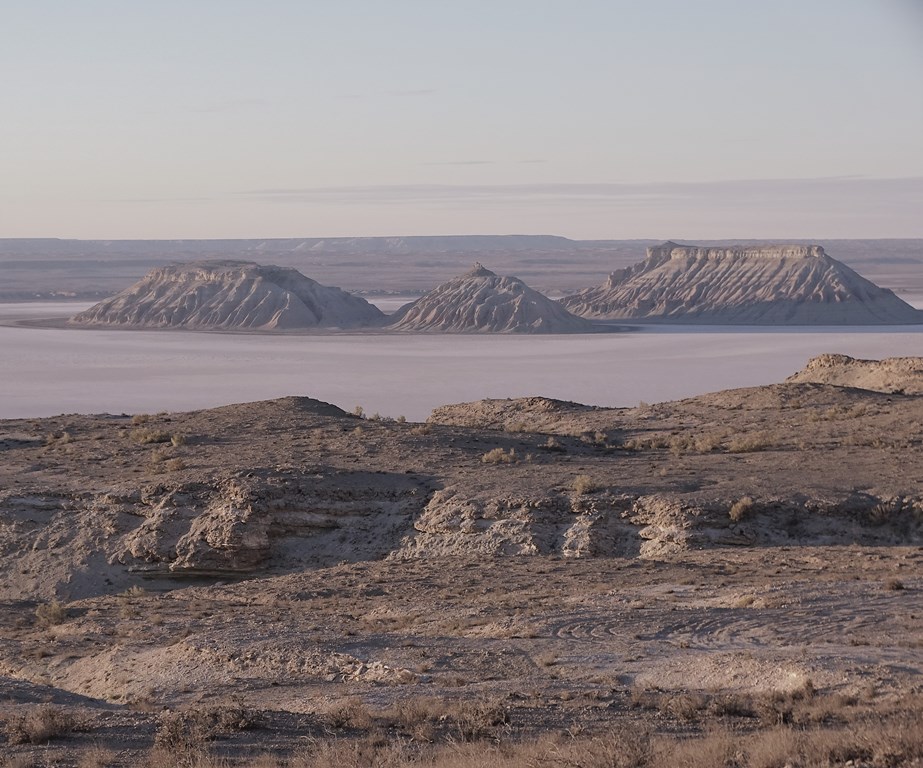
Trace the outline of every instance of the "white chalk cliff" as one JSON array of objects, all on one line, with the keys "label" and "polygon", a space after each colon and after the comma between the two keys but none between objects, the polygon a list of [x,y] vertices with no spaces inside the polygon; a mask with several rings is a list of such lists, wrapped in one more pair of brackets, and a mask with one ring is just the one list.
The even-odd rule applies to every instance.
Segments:
[{"label": "white chalk cliff", "polygon": [[587,318],[626,319],[666,322],[739,324],[840,325],[922,323],[923,314],[897,297],[892,291],[879,287],[825,253],[820,245],[802,245],[714,247],[684,246],[671,242],[648,249],[646,261],[612,273],[603,285],[587,289],[562,299],[562,304],[573,313]]},{"label": "white chalk cliff", "polygon": [[291,330],[321,327],[352,328],[378,324],[383,316],[378,309],[364,300],[339,289],[321,285],[293,269],[241,261],[204,261],[171,265],[153,270],[132,286],[73,317],[70,322],[75,325],[240,330]]},{"label": "white chalk cliff", "polygon": [[537,292],[515,277],[498,276],[478,263],[470,272],[443,283],[419,299],[397,310],[387,328],[400,331],[459,333],[582,333],[595,331],[595,326],[587,320],[574,316],[558,303]]}]

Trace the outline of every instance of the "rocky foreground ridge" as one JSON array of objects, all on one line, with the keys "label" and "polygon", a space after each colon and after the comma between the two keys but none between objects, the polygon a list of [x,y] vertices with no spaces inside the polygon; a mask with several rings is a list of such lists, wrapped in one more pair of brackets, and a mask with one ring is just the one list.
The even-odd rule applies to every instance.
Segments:
[{"label": "rocky foreground ridge", "polygon": [[589,321],[573,315],[556,302],[530,288],[518,278],[497,275],[477,262],[472,270],[440,285],[419,299],[403,307],[394,314],[387,327],[399,331],[459,333],[583,333],[597,330]]},{"label": "rocky foreground ridge", "polygon": [[856,359],[843,354],[824,354],[810,359],[804,369],[785,380],[790,383],[817,383],[902,394],[923,394],[923,357],[904,357],[875,360]]},{"label": "rocky foreground ridge", "polygon": [[171,265],[153,270],[131,287],[75,316],[70,321],[72,325],[236,330],[289,330],[319,328],[353,328],[377,324],[383,316],[378,309],[364,300],[333,287],[323,286],[292,268],[262,265],[241,261],[204,261]]},{"label": "rocky foreground ridge", "polygon": [[820,245],[802,245],[714,247],[685,246],[669,242],[647,249],[646,261],[611,273],[603,285],[581,291],[563,299],[562,304],[574,314],[594,319],[625,319],[666,322],[738,324],[843,325],[923,323],[923,314],[897,297],[892,291],[879,287],[825,253]]},{"label": "rocky foreground ridge", "polygon": [[539,398],[470,403],[438,408],[426,424],[363,419],[309,398],[288,398],[187,413],[125,416],[68,416],[0,422],[0,599],[78,597],[122,590],[140,579],[165,586],[182,579],[276,574],[344,562],[408,558],[543,555],[669,559],[691,549],[796,544],[923,544],[923,453],[917,425],[923,420],[923,395],[789,382],[628,409],[599,408]]}]

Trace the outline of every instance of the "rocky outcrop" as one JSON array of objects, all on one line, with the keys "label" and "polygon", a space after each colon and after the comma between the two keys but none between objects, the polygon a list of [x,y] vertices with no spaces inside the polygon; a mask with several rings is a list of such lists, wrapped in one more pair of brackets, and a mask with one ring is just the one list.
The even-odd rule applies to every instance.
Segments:
[{"label": "rocky outcrop", "polygon": [[322,327],[353,328],[378,324],[383,316],[378,309],[364,300],[336,288],[321,285],[293,269],[239,261],[205,261],[171,265],[153,270],[133,286],[73,317],[70,322],[75,325],[238,330],[292,330]]},{"label": "rocky outcrop", "polygon": [[470,272],[444,283],[419,299],[403,307],[394,314],[387,328],[400,331],[458,333],[584,333],[596,330],[592,323],[573,315],[556,302],[530,288],[516,277],[500,277],[477,263]]},{"label": "rocky outcrop", "polygon": [[923,394],[923,357],[888,358],[880,360],[865,360],[839,354],[824,354],[810,359],[804,369],[785,380],[790,383],[815,383],[857,388],[890,393]]},{"label": "rocky outcrop", "polygon": [[793,245],[758,247],[695,247],[668,242],[648,249],[646,261],[612,273],[604,284],[566,297],[561,302],[568,310],[583,317],[685,323],[819,325],[907,324],[923,322],[923,314],[897,297],[893,292],[879,287],[826,254],[820,245]]}]

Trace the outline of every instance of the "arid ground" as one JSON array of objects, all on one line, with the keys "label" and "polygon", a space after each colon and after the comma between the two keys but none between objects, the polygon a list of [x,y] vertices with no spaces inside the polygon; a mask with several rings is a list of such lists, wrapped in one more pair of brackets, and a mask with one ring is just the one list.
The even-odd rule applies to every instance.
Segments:
[{"label": "arid ground", "polygon": [[423,425],[365,417],[305,398],[289,398],[188,413],[73,416],[0,422],[0,753],[8,766],[324,765],[537,766],[891,766],[923,764],[923,399],[918,368],[870,370],[862,389],[825,384],[823,367],[796,381],[629,409],[602,409],[537,398],[446,406]]}]

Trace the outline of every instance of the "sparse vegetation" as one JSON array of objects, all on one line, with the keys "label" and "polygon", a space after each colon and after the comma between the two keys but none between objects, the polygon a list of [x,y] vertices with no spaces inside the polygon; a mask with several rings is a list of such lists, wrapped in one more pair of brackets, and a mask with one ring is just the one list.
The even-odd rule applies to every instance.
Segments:
[{"label": "sparse vegetation", "polygon": [[173,436],[169,432],[151,428],[142,428],[131,431],[131,437],[132,441],[141,445],[157,443],[166,443],[171,442]]},{"label": "sparse vegetation", "polygon": [[749,496],[745,496],[736,501],[729,509],[729,516],[732,522],[741,522],[752,510],[754,506],[754,500]]},{"label": "sparse vegetation", "polygon": [[43,744],[51,740],[67,736],[78,728],[78,722],[71,714],[48,704],[29,708],[25,714],[15,714],[7,720],[3,729],[7,740],[11,744]]},{"label": "sparse vegetation", "polygon": [[509,464],[516,463],[518,459],[515,449],[504,450],[503,448],[497,447],[487,452],[481,456],[481,462],[489,464]]},{"label": "sparse vegetation", "polygon": [[730,441],[728,445],[728,451],[732,453],[740,453],[757,452],[767,450],[775,446],[776,442],[772,435],[765,433],[754,433],[743,435]]},{"label": "sparse vegetation", "polygon": [[37,625],[41,627],[47,627],[60,624],[67,620],[68,615],[66,606],[61,602],[55,599],[45,603],[40,603],[35,610],[35,617]]},{"label": "sparse vegetation", "polygon": [[69,431],[63,430],[49,432],[45,438],[45,442],[46,446],[65,445],[73,441],[73,436]]},{"label": "sparse vegetation", "polygon": [[544,443],[543,443],[538,447],[542,450],[550,452],[565,453],[567,449],[553,436],[549,436]]},{"label": "sparse vegetation", "polygon": [[598,483],[597,485],[590,476],[585,474],[581,474],[576,477],[573,482],[573,491],[578,495],[585,495],[593,493],[599,489]]}]

